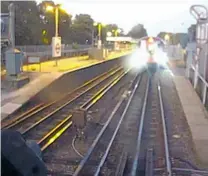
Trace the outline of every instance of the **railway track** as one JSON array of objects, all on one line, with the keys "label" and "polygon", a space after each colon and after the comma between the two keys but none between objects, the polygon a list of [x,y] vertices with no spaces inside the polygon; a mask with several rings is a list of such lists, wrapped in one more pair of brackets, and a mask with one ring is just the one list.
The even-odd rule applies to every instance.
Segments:
[{"label": "railway track", "polygon": [[[73,115],[70,110],[68,114],[64,119],[61,120],[59,124],[53,126],[54,128],[48,132],[47,131],[46,135],[39,140],[38,143],[41,147],[41,150],[44,151],[57,139],[72,125],[72,117]],[[92,96],[88,99],[82,102],[80,106],[79,104],[79,108],[85,111],[89,111],[87,110],[92,107],[98,101],[113,87],[125,76],[126,76],[129,71],[126,71],[118,76],[100,89]],[[42,128],[44,125],[45,124],[41,124]],[[33,132],[32,135],[34,135]],[[40,126],[39,128],[41,128]],[[30,138],[31,140],[31,137]],[[33,138],[34,140],[34,137]]]},{"label": "railway track", "polygon": [[[178,175],[182,176],[189,175],[196,175],[198,174],[202,176],[204,175],[208,175],[207,167],[200,166],[200,163],[198,162],[196,154],[194,150],[194,145],[192,139],[191,132],[188,125],[183,109],[182,105],[180,104],[180,100],[177,93],[171,74],[167,74],[167,70],[160,73],[160,84],[162,91],[163,105],[166,124],[167,133],[169,146],[169,151],[171,159],[172,175]],[[153,170],[155,174],[160,175],[164,172],[164,167],[157,167]]]},{"label": "railway track", "polygon": [[[25,119],[29,120],[29,124],[28,121],[25,126],[23,124],[24,120],[14,125],[27,139],[35,141],[41,146],[41,150],[44,151],[56,140],[73,124],[71,119],[72,115],[72,108],[78,107],[87,110],[92,106],[107,92],[119,81],[129,72],[129,70],[124,72],[121,68],[114,70],[110,75],[106,75],[104,79],[103,77],[101,82],[100,80],[95,83],[91,87],[86,90],[82,91],[74,99],[70,100],[63,105],[59,102],[57,103],[61,106],[50,112],[46,107],[46,112],[49,113],[44,116],[38,115],[38,120],[31,122],[28,117]],[[22,125],[25,127],[18,128],[17,124]],[[73,103],[73,106],[67,106],[71,103]],[[80,98],[83,94],[86,95]],[[77,99],[79,98],[79,102]],[[76,102],[74,101],[72,100],[76,100]],[[13,128],[13,124],[12,125]]]},{"label": "railway track", "polygon": [[138,80],[133,89],[127,103],[125,104],[125,99],[121,100],[114,110],[110,118],[96,138],[88,152],[76,170],[73,176],[90,175],[129,175],[134,176],[138,174],[154,176],[155,168],[162,168],[162,174],[167,176],[172,175],[171,156],[170,158],[168,138],[166,127],[166,120],[164,115],[163,102],[159,80],[155,77],[148,79],[143,77]]},{"label": "railway track", "polygon": [[[162,85],[160,84],[159,77],[154,76],[149,80],[146,74],[143,74],[136,77],[133,83],[129,86],[130,88],[128,92],[126,92],[113,111],[111,115],[103,127],[74,173],[68,174],[73,176],[84,175],[141,175],[149,176],[158,175],[165,175],[170,176],[179,173],[184,174],[184,172],[189,173],[207,174],[207,171],[203,171],[191,169],[174,167],[172,164],[172,160],[170,151],[167,121],[165,113],[162,91]],[[105,81],[103,82],[99,80],[97,84],[92,85],[91,90],[88,86],[87,90],[91,91],[94,88],[94,93],[90,92],[83,97],[77,100],[75,95],[75,104],[68,106],[68,101],[63,108],[60,102],[58,109],[67,109],[63,111],[55,111],[55,114],[49,112],[49,121],[43,117],[40,119],[41,123],[31,123],[29,127],[30,129],[24,133],[24,129],[22,133],[26,136],[27,139],[34,140],[41,146],[41,150],[44,151],[66,131],[72,124],[72,110],[77,107],[78,107],[87,111],[109,91],[115,85],[128,73],[118,69],[118,70],[111,74],[113,78],[107,76],[101,80]],[[38,108],[34,108],[35,112]],[[54,119],[50,117],[54,115]],[[30,111],[34,114],[33,110]]]},{"label": "railway track", "polygon": [[144,175],[151,176],[155,175],[154,170],[156,168],[162,168],[162,175],[166,175],[168,176],[172,175],[171,157],[169,151],[169,144],[167,130],[166,122],[163,105],[163,100],[162,96],[160,83],[158,78],[156,75],[150,79],[147,85],[144,101],[142,112],[140,119],[139,126],[137,142],[135,150],[136,151],[134,157],[130,173],[131,176],[134,176],[138,174]]},{"label": "railway track", "polygon": [[[164,97],[164,93],[165,89],[161,83],[161,77],[160,72],[152,77],[147,85],[144,101],[139,124],[137,142],[135,150],[133,162],[132,161],[130,169],[126,166],[127,172],[124,174],[134,176],[138,175],[153,176],[158,176],[162,175],[166,176],[177,175],[197,174],[208,175],[208,172],[203,170],[199,170],[187,167],[187,165],[184,167],[180,167],[176,168],[174,164],[174,157],[176,153],[171,152],[172,147],[171,144],[173,137],[170,133],[170,120],[167,115],[168,105],[165,103],[168,97]],[[188,160],[182,160],[187,164],[191,165]],[[185,151],[182,155],[188,155]],[[181,154],[180,148],[177,152]],[[171,104],[168,106],[172,106]]]},{"label": "railway track", "polygon": [[120,66],[109,71],[104,73],[105,74],[100,75],[74,90],[64,95],[58,99],[52,102],[50,102],[46,104],[41,103],[37,105],[36,105],[27,111],[19,115],[13,115],[13,116],[8,119],[10,120],[5,119],[2,123],[1,121],[1,129],[5,129],[12,128],[24,122],[28,119],[41,113],[44,113],[40,115],[43,116],[46,114],[48,114],[54,110],[62,106],[66,103],[67,103],[71,100],[75,99],[79,95],[87,90],[90,90],[94,86],[99,83],[108,78],[110,79],[115,73],[122,70],[122,69]]},{"label": "railway track", "polygon": [[87,153],[88,149],[105,123],[109,117],[113,109],[123,94],[127,89],[129,85],[135,77],[135,72],[130,72],[127,76],[123,77],[121,81],[117,82],[113,87],[105,89],[105,93],[103,98],[102,98],[88,109],[87,110],[87,118],[88,118],[86,126],[82,131],[84,136],[77,135],[77,131],[73,128],[69,129],[60,139],[60,140],[53,145],[50,149],[45,152],[43,158],[46,163],[48,170],[49,175],[72,175],[83,156]]},{"label": "railway track", "polygon": [[[23,115],[19,116],[8,122],[2,125],[2,128],[17,130],[20,128],[20,125],[23,126],[22,124],[28,122],[32,121],[31,124],[32,124],[39,121],[44,119],[41,117],[48,117],[54,114],[60,110],[71,104],[75,103],[75,101],[79,101],[82,96],[90,97],[90,96],[94,93],[89,91],[96,91],[96,87],[98,90],[99,86],[103,85],[108,81],[113,78],[114,75],[121,73],[122,69],[123,68],[118,68],[116,69],[111,71],[92,80],[86,84],[69,93],[68,95],[64,96],[59,99],[44,106],[39,106],[39,108],[36,108],[36,107]],[[19,130],[23,133],[25,133],[29,130],[25,127],[21,127],[22,129]],[[27,124],[30,126],[29,122]]]},{"label": "railway track", "polygon": [[[137,77],[134,82],[132,84],[133,88],[131,94],[126,94],[119,102],[116,106],[111,115],[97,136],[92,145],[89,149],[83,160],[80,163],[74,174],[74,176],[81,175],[100,175],[102,170],[104,169],[104,165],[106,162],[111,148],[120,130],[123,123],[128,116],[131,116],[131,110],[135,108],[138,108],[139,104],[136,104],[136,100],[138,103],[138,99],[142,100],[138,96],[138,91],[140,91],[139,87],[141,82],[144,83],[145,79],[143,79],[140,75],[138,79]],[[111,166],[110,169],[114,174],[112,175],[115,175],[114,169],[117,168],[117,163],[114,163],[114,166]],[[122,156],[125,158],[126,156],[125,151]],[[136,119],[137,115],[138,114],[134,114],[134,119]],[[120,167],[124,164],[120,163],[119,165]],[[133,121],[132,119],[131,123],[135,123]],[[104,175],[108,175],[106,172]],[[128,98],[126,97],[131,96]]]}]

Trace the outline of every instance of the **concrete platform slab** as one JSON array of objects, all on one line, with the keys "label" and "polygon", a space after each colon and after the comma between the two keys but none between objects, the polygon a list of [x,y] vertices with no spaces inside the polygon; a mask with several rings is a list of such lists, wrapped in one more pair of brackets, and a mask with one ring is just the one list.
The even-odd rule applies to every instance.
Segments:
[{"label": "concrete platform slab", "polygon": [[12,113],[19,108],[42,89],[58,78],[63,74],[61,73],[42,73],[42,74],[38,76],[33,80],[29,83],[23,87],[17,90],[12,92],[2,93],[3,95],[1,98],[1,120],[7,116]]},{"label": "concrete platform slab", "polygon": [[174,76],[174,80],[179,97],[184,110],[184,112],[192,134],[193,141],[195,145],[196,152],[201,162],[206,166],[208,166],[208,117],[207,112],[202,103],[200,99],[189,81],[183,76]]},{"label": "concrete platform slab", "polygon": [[10,114],[8,113],[12,112],[18,108],[21,107],[22,104],[10,103],[10,102],[1,107],[1,112],[5,114]]},{"label": "concrete platform slab", "polygon": [[186,113],[186,114],[189,118],[189,122],[190,124],[201,125],[208,125],[208,123],[206,119],[199,118],[197,118],[202,116],[205,114],[201,113],[200,114],[198,113],[199,114],[194,113],[196,114],[190,113]]},{"label": "concrete platform slab", "polygon": [[[192,131],[193,131],[192,135],[194,139],[201,140],[207,140],[208,138],[208,136],[207,129],[208,131],[207,126],[208,124],[195,124],[195,126]],[[207,146],[206,147],[207,149]]]}]

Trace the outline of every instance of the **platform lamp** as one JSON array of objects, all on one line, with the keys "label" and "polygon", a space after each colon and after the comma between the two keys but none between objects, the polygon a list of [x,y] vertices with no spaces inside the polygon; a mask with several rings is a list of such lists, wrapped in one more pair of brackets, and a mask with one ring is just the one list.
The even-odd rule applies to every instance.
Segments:
[{"label": "platform lamp", "polygon": [[[57,4],[55,5],[50,5],[46,6],[46,11],[51,12],[55,12],[55,37],[58,37],[59,35],[58,24],[59,26],[59,10],[65,11],[61,5],[62,4]],[[58,59],[56,59],[55,67],[56,66],[58,66]]]},{"label": "platform lamp", "polygon": [[105,27],[105,24],[101,23],[94,22],[94,24],[93,25],[98,27],[98,46],[97,44],[98,49],[101,49],[102,43],[101,37],[101,33],[102,27]]}]

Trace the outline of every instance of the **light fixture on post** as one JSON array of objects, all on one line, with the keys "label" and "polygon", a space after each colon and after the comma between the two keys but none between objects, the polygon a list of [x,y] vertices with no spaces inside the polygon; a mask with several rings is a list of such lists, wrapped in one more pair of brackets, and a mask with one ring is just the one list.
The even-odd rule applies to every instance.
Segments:
[{"label": "light fixture on post", "polygon": [[[61,55],[61,37],[59,37],[59,32],[58,28],[59,22],[59,10],[63,10],[62,6],[59,4],[57,4],[53,6],[50,5],[46,6],[46,11],[53,12],[55,12],[55,35],[52,39],[52,57],[60,57]],[[58,66],[58,59],[56,59],[55,66]]]}]

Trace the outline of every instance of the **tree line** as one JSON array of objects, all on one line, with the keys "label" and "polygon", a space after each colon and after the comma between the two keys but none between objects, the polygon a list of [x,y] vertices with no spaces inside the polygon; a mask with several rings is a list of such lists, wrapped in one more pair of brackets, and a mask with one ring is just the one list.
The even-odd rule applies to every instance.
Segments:
[{"label": "tree line", "polygon": [[164,32],[160,32],[157,36],[163,39],[165,39],[165,35],[168,35],[169,37],[169,44],[173,45],[177,45],[180,44],[183,48],[187,48],[186,47],[189,42],[195,42],[196,38],[196,26],[197,25],[193,24],[187,29],[187,33],[176,33]]},{"label": "tree line", "polygon": [[[56,4],[52,1],[44,1],[39,4],[36,3],[36,1],[2,1],[1,4],[1,13],[8,13],[8,5],[13,2],[15,6],[15,45],[50,45],[52,38],[55,34],[55,13],[45,11],[48,5],[53,6]],[[62,44],[70,44],[74,43],[81,44],[91,44],[93,37],[95,38],[98,34],[97,27],[94,26],[94,21],[89,14],[78,14],[72,20],[72,16],[65,11],[59,10],[59,34],[62,38]],[[147,31],[142,24],[138,24],[131,29],[127,35],[135,38],[139,38],[147,35]],[[107,32],[118,29],[119,27],[117,24],[108,24],[102,29],[102,33],[101,37],[103,41],[105,41]],[[120,36],[126,36],[121,28]]]}]

